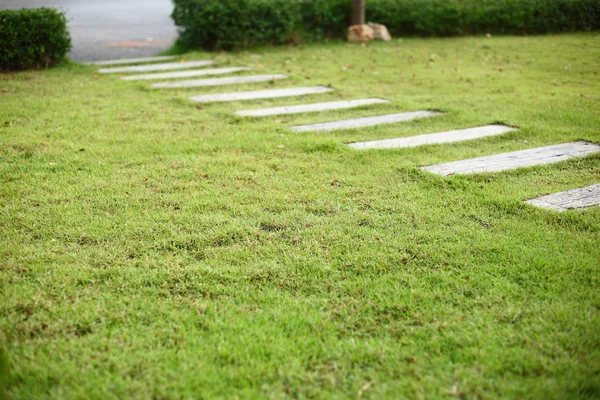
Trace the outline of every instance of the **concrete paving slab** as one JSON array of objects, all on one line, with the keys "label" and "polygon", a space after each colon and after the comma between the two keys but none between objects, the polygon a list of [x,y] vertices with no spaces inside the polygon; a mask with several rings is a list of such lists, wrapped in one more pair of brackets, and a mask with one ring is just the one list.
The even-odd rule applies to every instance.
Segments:
[{"label": "concrete paving slab", "polygon": [[325,93],[333,91],[334,89],[322,86],[312,86],[310,87],[302,87],[266,90],[246,92],[237,92],[216,94],[202,95],[190,97],[192,101],[201,103],[220,102],[266,99],[308,95]]},{"label": "concrete paving slab", "polygon": [[428,134],[409,137],[372,141],[352,143],[347,146],[356,149],[376,149],[405,148],[414,147],[431,144],[438,144],[465,141],[479,138],[500,135],[517,129],[502,125],[488,125],[488,126]]},{"label": "concrete paving slab", "polygon": [[317,103],[302,105],[279,107],[262,109],[237,111],[235,115],[244,116],[257,117],[281,115],[329,111],[329,110],[348,109],[374,104],[389,103],[388,100],[376,98],[369,98],[367,99],[363,99],[344,101]]},{"label": "concrete paving slab", "polygon": [[201,69],[195,70],[160,73],[143,74],[141,75],[124,76],[120,79],[127,80],[148,80],[171,79],[184,78],[200,76],[217,75],[226,74],[250,70],[252,68],[246,67],[230,67],[228,68],[221,68]]},{"label": "concrete paving slab", "polygon": [[177,62],[173,63],[153,64],[149,65],[135,66],[122,67],[104,68],[98,70],[99,73],[121,73],[140,72],[161,71],[193,68],[198,67],[202,67],[215,64],[215,62],[211,60],[201,60],[199,61]]},{"label": "concrete paving slab", "polygon": [[433,111],[417,111],[411,112],[384,115],[354,119],[335,121],[324,123],[296,126],[289,128],[296,132],[319,131],[327,131],[343,129],[349,129],[401,122],[406,121],[440,115],[441,113]]},{"label": "concrete paving slab", "polygon": [[488,172],[496,172],[530,166],[550,164],[555,163],[577,157],[584,156],[600,152],[600,145],[583,141],[578,141],[520,151],[500,154],[423,167],[422,169],[439,175],[446,176],[457,174],[472,174]]},{"label": "concrete paving slab", "polygon": [[114,65],[135,64],[150,63],[158,61],[163,61],[170,60],[175,58],[175,56],[161,56],[157,57],[148,57],[136,58],[120,59],[110,60],[96,61],[86,62],[83,64],[92,65],[96,65],[100,66],[109,65]]},{"label": "concrete paving slab", "polygon": [[526,203],[542,208],[561,212],[573,209],[581,209],[600,205],[600,184],[596,184],[590,186],[544,196],[535,199],[527,200]]},{"label": "concrete paving slab", "polygon": [[265,82],[289,78],[285,75],[279,74],[274,74],[272,75],[265,75],[247,76],[235,77],[219,78],[205,79],[182,81],[165,82],[157,83],[152,85],[153,88],[188,88],[197,87],[220,86],[236,84],[243,84],[250,83]]}]

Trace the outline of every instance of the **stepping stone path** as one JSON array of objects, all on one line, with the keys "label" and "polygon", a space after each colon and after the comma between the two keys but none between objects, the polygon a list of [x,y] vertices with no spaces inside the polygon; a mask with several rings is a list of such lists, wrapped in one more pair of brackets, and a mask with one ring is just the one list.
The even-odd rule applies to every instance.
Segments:
[{"label": "stepping stone path", "polygon": [[89,65],[118,65],[129,64],[146,63],[158,61],[163,61],[170,60],[175,58],[175,56],[161,56],[157,57],[153,57],[135,58],[115,60],[95,61],[83,63]]},{"label": "stepping stone path", "polygon": [[119,73],[140,72],[161,71],[181,69],[191,68],[198,67],[202,67],[215,64],[215,62],[211,60],[203,60],[199,61],[179,62],[172,63],[156,64],[137,66],[106,68],[97,70],[100,73]]},{"label": "stepping stone path", "polygon": [[153,88],[185,88],[196,87],[219,86],[235,84],[253,83],[271,81],[283,79],[287,79],[287,75],[278,74],[274,75],[259,75],[253,76],[233,77],[195,80],[181,81],[158,83],[152,85]]},{"label": "stepping stone path", "polygon": [[517,129],[502,125],[490,125],[482,127],[461,130],[457,130],[423,135],[401,138],[352,143],[348,146],[355,149],[378,149],[401,148],[415,147],[430,144],[436,144],[456,142],[471,140],[484,137],[500,135]]},{"label": "stepping stone path", "polygon": [[439,175],[446,176],[457,174],[472,174],[488,172],[496,172],[523,167],[556,163],[576,157],[584,156],[600,152],[600,145],[582,141],[575,142],[562,144],[537,148],[526,150],[483,157],[423,167],[422,169]]},{"label": "stepping stone path", "polygon": [[548,195],[525,201],[527,203],[541,208],[563,212],[572,209],[577,209],[600,205],[600,184],[590,186]]},{"label": "stepping stone path", "polygon": [[[572,158],[600,152],[600,145],[583,141],[574,142],[526,150],[421,167],[426,171],[444,176],[490,172],[497,172],[517,168],[555,163]],[[354,149],[382,149],[415,147],[430,144],[437,144],[457,142],[504,134],[516,129],[503,125],[490,125],[481,127],[450,131],[407,137],[352,143],[347,146]],[[381,125],[435,116],[442,113],[434,111],[417,111],[297,126],[289,128],[295,132],[318,131],[328,131]],[[591,186],[548,195],[525,201],[531,205],[549,210],[562,211],[600,205],[600,183]],[[250,110],[237,111],[236,115],[241,116],[258,117],[315,112],[354,108],[368,105],[390,103],[377,97],[356,100],[328,102]],[[201,103],[267,99],[333,92],[334,89],[322,86],[313,86],[245,92],[239,92],[203,95],[190,97],[192,101]],[[153,88],[179,88],[213,86],[239,84],[287,79],[286,74],[264,75],[203,79],[165,82],[153,84]],[[246,67],[232,67],[145,74],[122,77],[123,80],[144,80],[173,79],[212,75],[226,74],[250,70]],[[215,64],[212,60],[141,65],[98,69],[98,73],[121,73],[163,71],[203,67]],[[165,56],[88,62],[87,65],[114,65],[147,63],[173,59],[175,56]]]},{"label": "stepping stone path", "polygon": [[199,76],[214,75],[226,74],[250,70],[252,68],[244,67],[232,67],[228,68],[219,68],[195,70],[163,73],[157,73],[138,75],[126,76],[120,78],[123,80],[147,80],[170,79],[193,77]]},{"label": "stepping stone path", "polygon": [[319,103],[303,105],[281,107],[251,110],[237,111],[235,115],[257,117],[270,116],[316,112],[329,111],[327,110],[349,109],[374,104],[390,103],[386,100],[377,98],[368,98],[370,99],[365,99]]},{"label": "stepping stone path", "polygon": [[442,114],[440,112],[430,111],[417,111],[415,112],[411,112],[395,114],[384,115],[354,119],[344,120],[317,124],[297,126],[291,127],[290,129],[296,132],[317,131],[326,131],[364,127],[380,125],[412,120],[420,118],[425,118]]},{"label": "stepping stone path", "polygon": [[322,86],[314,86],[310,87],[303,87],[280,89],[263,90],[259,91],[226,93],[194,96],[190,98],[192,101],[201,103],[234,101],[247,100],[266,99],[297,96],[325,93],[333,91],[334,89]]}]

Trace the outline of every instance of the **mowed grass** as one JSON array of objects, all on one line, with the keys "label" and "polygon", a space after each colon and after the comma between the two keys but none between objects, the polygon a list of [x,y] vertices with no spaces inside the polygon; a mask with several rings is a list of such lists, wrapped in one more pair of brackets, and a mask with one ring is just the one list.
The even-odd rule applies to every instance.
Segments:
[{"label": "mowed grass", "polygon": [[[291,79],[274,83],[178,90],[149,90],[149,82],[124,82],[114,75],[97,75],[93,67],[70,65],[46,71],[0,75],[0,333],[8,365],[7,394],[16,399],[362,398],[419,399],[599,398],[600,392],[600,208],[559,213],[537,209],[522,203],[525,199],[600,182],[600,155],[516,171],[444,178],[421,171],[419,166],[578,140],[600,142],[600,35],[396,40],[362,47],[340,43],[269,49],[230,54],[188,53],[186,60],[214,57],[221,66],[253,65],[255,73],[288,73]],[[461,143],[379,151],[353,151],[343,143],[473,127],[500,122],[520,129],[502,136]],[[287,126],[422,109],[441,110],[445,115],[404,123],[336,132],[292,133]],[[193,94],[331,84],[333,93],[299,98],[199,105],[187,100]],[[387,98],[393,103],[357,109],[256,119],[233,116],[236,110],[368,97]]]}]

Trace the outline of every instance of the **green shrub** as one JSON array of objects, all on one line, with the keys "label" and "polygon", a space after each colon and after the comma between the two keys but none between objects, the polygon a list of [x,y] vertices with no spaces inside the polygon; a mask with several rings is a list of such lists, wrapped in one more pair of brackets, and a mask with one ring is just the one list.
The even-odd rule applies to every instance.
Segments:
[{"label": "green shrub", "polygon": [[[441,36],[486,33],[511,34],[532,34],[571,31],[588,31],[600,29],[600,0],[367,0],[367,20],[385,24],[393,35],[414,35]],[[341,38],[345,36],[350,16],[350,0],[173,0],[175,4],[173,19],[180,28],[180,42],[186,48],[223,49],[245,48],[260,45],[293,43],[304,39]]]},{"label": "green shrub", "polygon": [[210,50],[221,49],[247,48],[259,45],[271,45],[296,43],[304,39],[319,39],[327,37],[341,37],[346,33],[350,10],[350,0],[174,0],[175,6],[172,17],[180,30],[179,42],[186,48],[202,48]]},{"label": "green shrub", "polygon": [[299,31],[298,36],[315,39],[344,37],[346,35],[348,26],[350,20],[351,4],[350,0],[306,0],[301,2],[302,14],[301,25],[296,29]]},{"label": "green shrub", "polygon": [[241,47],[250,47],[263,44],[283,44],[293,42],[301,14],[300,2],[296,0],[175,0],[175,8],[172,15],[176,25],[184,28],[180,33],[180,42],[186,47],[199,47],[207,49],[231,49]]},{"label": "green shrub", "polygon": [[66,18],[63,13],[51,8],[40,8],[38,9],[4,10],[0,10],[0,70],[18,70],[51,66],[63,60],[71,47],[71,40],[67,28]]},{"label": "green shrub", "polygon": [[367,0],[367,18],[386,25],[392,34],[403,35],[417,35],[440,36],[485,33],[510,34],[534,34],[569,31],[590,31],[600,29],[600,0]]}]

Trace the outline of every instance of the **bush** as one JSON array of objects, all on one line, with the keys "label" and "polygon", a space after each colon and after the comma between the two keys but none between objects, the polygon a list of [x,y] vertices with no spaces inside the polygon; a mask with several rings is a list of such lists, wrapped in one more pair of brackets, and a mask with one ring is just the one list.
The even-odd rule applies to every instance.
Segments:
[{"label": "bush", "polygon": [[[245,48],[258,45],[281,44],[332,37],[341,39],[345,36],[350,16],[350,0],[174,0],[175,9],[172,15],[176,25],[180,27],[180,43],[186,48],[223,49]],[[367,0],[367,20],[385,24],[393,35],[409,35],[442,36],[484,33],[513,34],[531,34],[570,31],[588,31],[600,29],[600,0]]]},{"label": "bush", "polygon": [[67,29],[66,19],[63,13],[51,8],[40,8],[38,9],[4,10],[0,10],[0,70],[18,70],[51,66],[63,60],[71,47],[71,39]]},{"label": "bush", "polygon": [[600,29],[600,0],[367,0],[367,18],[387,25],[391,33],[401,35],[414,35],[441,36],[486,33],[507,34],[534,34],[571,31],[591,31]]},{"label": "bush", "polygon": [[180,33],[180,42],[187,48],[223,49],[244,48],[264,44],[285,44],[295,40],[295,35],[300,19],[300,3],[295,0],[175,0],[175,8],[172,15],[176,25],[184,28]]},{"label": "bush", "polygon": [[304,38],[320,39],[325,38],[336,38],[345,37],[350,19],[351,9],[351,0],[307,0],[301,2],[302,6],[302,16],[301,25],[297,29],[303,33],[297,35]]},{"label": "bush", "polygon": [[259,45],[272,45],[296,43],[304,39],[318,39],[326,37],[341,37],[345,34],[350,11],[350,0],[174,0],[175,6],[172,17],[180,30],[179,42],[186,48],[201,48],[209,50],[247,48]]}]

